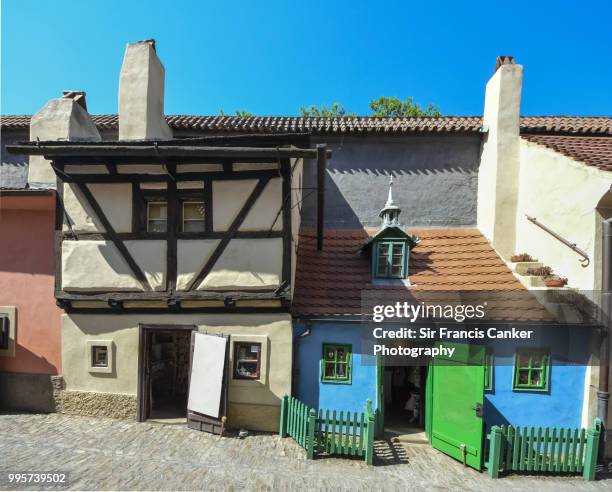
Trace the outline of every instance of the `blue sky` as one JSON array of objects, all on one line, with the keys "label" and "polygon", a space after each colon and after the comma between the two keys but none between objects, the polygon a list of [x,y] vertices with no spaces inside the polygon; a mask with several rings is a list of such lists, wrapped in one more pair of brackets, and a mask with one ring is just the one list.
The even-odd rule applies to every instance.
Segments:
[{"label": "blue sky", "polygon": [[118,76],[126,42],[156,38],[158,53],[166,68],[166,114],[215,114],[243,110],[270,115],[298,114],[300,105],[340,102],[349,110],[367,115],[368,101],[380,95],[413,98],[421,104],[436,103],[444,114],[470,115],[482,113],[484,88],[498,54],[511,54],[524,66],[523,115],[556,114],[612,115],[612,2],[521,1],[442,1],[438,2],[333,0],[320,1],[90,0],[2,0],[1,114],[25,114],[37,111],[48,99],[59,96],[63,89],[85,90],[90,113],[116,113]]}]

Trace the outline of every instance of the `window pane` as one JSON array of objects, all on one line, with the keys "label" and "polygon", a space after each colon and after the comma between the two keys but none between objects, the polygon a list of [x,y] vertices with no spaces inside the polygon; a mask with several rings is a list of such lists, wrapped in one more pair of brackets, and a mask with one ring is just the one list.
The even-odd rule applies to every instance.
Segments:
[{"label": "window pane", "polygon": [[167,204],[164,202],[149,202],[148,205],[148,215],[149,219],[167,219]]},{"label": "window pane", "polygon": [[189,220],[191,221],[185,221],[183,225],[183,232],[205,232],[205,223],[202,219],[202,221],[197,220],[199,221]]},{"label": "window pane", "polygon": [[260,376],[260,356],[261,344],[257,343],[243,342],[236,342],[234,345],[234,379],[258,379]]},{"label": "window pane", "polygon": [[534,368],[538,368],[542,367],[543,363],[543,358],[545,357],[541,354],[534,354],[532,357],[532,362],[531,366]]},{"label": "window pane", "polygon": [[326,363],[325,366],[325,377],[328,378],[334,378],[335,376],[334,367],[334,363]]},{"label": "window pane", "polygon": [[187,219],[202,220],[204,219],[204,202],[183,202],[183,219]]},{"label": "window pane", "polygon": [[529,354],[520,354],[518,359],[518,363],[519,367],[527,367],[529,366],[529,362],[530,356]]},{"label": "window pane", "polygon": [[403,244],[399,243],[395,243],[392,245],[393,249],[393,255],[396,256],[396,255],[403,256]]},{"label": "window pane", "polygon": [[248,378],[255,378],[259,377],[257,368],[259,363],[256,361],[237,361],[236,375]]},{"label": "window pane", "polygon": [[518,381],[520,385],[527,385],[529,382],[529,371],[527,370],[519,370],[519,377]]},{"label": "window pane", "polygon": [[337,351],[337,361],[341,362],[345,362],[346,360],[346,354],[344,348],[338,348]]},{"label": "window pane", "polygon": [[330,360],[331,361],[335,360],[335,352],[333,348],[328,348],[326,351],[326,357],[325,355],[326,360]]},{"label": "window pane", "polygon": [[346,364],[344,363],[338,363],[336,367],[336,373],[338,378],[345,378],[346,376]]},{"label": "window pane", "polygon": [[402,275],[402,266],[393,266],[391,270],[391,276],[396,277],[401,277]]},{"label": "window pane", "polygon": [[531,372],[531,376],[530,385],[535,386],[540,386],[542,383],[541,371],[539,370],[532,370]]},{"label": "window pane", "polygon": [[95,367],[108,367],[108,354],[106,346],[93,346],[92,349],[93,353],[92,354],[92,365]]},{"label": "window pane", "polygon": [[167,228],[167,221],[165,220],[149,220],[148,222],[148,226],[147,228],[148,232],[166,232]]}]

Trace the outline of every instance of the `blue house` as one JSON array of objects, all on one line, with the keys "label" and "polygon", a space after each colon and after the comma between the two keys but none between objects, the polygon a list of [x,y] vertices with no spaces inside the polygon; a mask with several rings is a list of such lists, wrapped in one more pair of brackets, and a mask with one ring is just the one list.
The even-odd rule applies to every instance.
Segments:
[{"label": "blue house", "polygon": [[[468,419],[475,416],[486,431],[493,425],[579,427],[587,425],[591,410],[585,398],[590,383],[588,366],[596,333],[592,326],[559,324],[548,309],[522,285],[480,232],[473,228],[421,228],[407,232],[399,223],[400,210],[393,200],[391,182],[387,203],[380,213],[381,226],[378,230],[360,229],[329,229],[325,235],[325,249],[318,251],[313,240],[314,231],[303,231],[298,254],[294,317],[294,395],[312,408],[362,412],[368,399],[378,412],[381,430],[409,433],[424,429],[439,409],[448,408],[464,396],[473,402]],[[488,327],[533,329],[531,338],[473,340],[467,350],[472,354],[480,354],[480,372],[466,373],[467,368],[459,365],[437,373],[430,364],[402,363],[396,358],[374,356],[371,325],[362,321],[370,313],[367,306],[372,298],[388,304],[405,295],[424,304],[436,298],[470,299],[470,295],[484,299],[488,311],[485,318],[456,325],[485,331]],[[466,378],[476,378],[467,389],[458,386],[454,395],[453,373],[464,383]],[[380,325],[394,330],[406,325],[395,322]],[[431,318],[424,321],[438,327],[444,320]]]}]

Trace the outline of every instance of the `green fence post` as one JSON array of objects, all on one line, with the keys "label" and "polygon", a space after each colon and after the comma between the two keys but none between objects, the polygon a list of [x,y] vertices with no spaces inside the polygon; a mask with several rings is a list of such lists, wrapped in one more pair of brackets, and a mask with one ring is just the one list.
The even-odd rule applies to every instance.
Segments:
[{"label": "green fence post", "polygon": [[281,401],[280,424],[280,437],[283,438],[287,436],[287,420],[288,400],[288,396],[284,395]]},{"label": "green fence post", "polygon": [[[369,411],[367,420],[366,431],[366,440],[366,449],[365,458],[366,464],[371,465],[373,464],[373,459],[374,449],[373,445],[374,441],[375,423],[375,419],[373,413],[371,413],[371,408],[368,408]],[[367,401],[371,404],[369,400]]]},{"label": "green fence post", "polygon": [[601,419],[595,419],[593,427],[588,429],[587,446],[583,471],[583,479],[587,481],[593,481],[595,478],[595,469],[597,461],[601,426]]},{"label": "green fence post", "polygon": [[499,472],[501,457],[502,431],[499,426],[494,426],[491,428],[489,449],[488,468],[488,474],[491,478],[495,479],[499,477]]},{"label": "green fence post", "polygon": [[308,422],[307,455],[307,459],[314,459],[315,443],[315,438],[316,416],[316,412],[314,409],[310,409],[309,413]]}]

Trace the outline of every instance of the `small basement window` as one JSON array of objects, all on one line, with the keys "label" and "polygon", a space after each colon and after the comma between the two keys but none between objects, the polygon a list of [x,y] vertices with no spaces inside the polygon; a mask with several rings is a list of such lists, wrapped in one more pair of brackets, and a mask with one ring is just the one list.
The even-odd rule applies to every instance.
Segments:
[{"label": "small basement window", "polygon": [[106,345],[102,346],[96,345],[92,345],[92,367],[108,367],[108,348]]},{"label": "small basement window", "polygon": [[163,201],[149,201],[147,204],[147,232],[167,232],[167,202]]},{"label": "small basement window", "polygon": [[254,380],[259,379],[260,375],[261,357],[261,343],[241,342],[234,342],[234,379],[241,379]]},{"label": "small basement window", "polygon": [[113,358],[112,341],[96,340],[87,340],[87,346],[89,366],[88,371],[91,373],[113,373]]},{"label": "small basement window", "polygon": [[323,344],[323,355],[321,373],[321,378],[322,382],[335,383],[351,383],[351,365],[352,345],[327,344]]},{"label": "small basement window", "polygon": [[406,243],[403,241],[381,241],[376,244],[375,272],[375,276],[381,278],[406,278]]},{"label": "small basement window", "polygon": [[205,209],[203,201],[183,201],[182,206],[182,232],[205,232],[205,219],[204,217]]},{"label": "small basement window", "polygon": [[522,349],[516,352],[513,379],[513,390],[548,391],[549,379],[550,357],[549,352],[545,350]]}]

